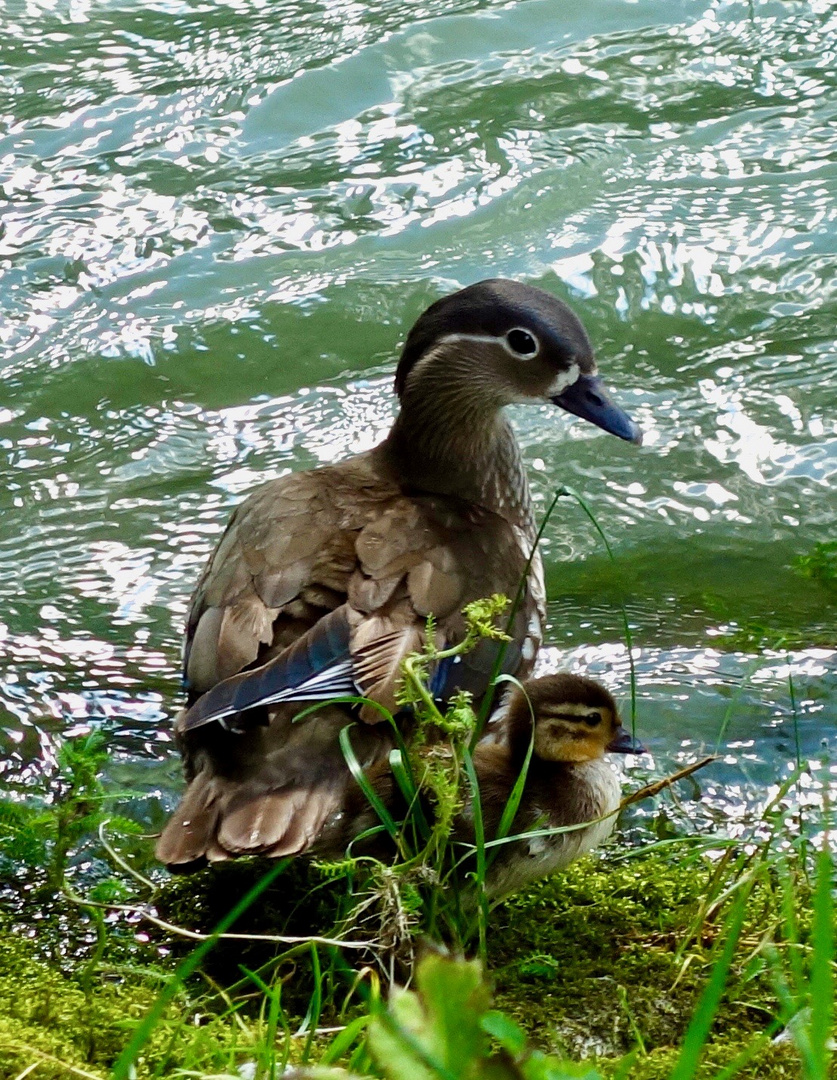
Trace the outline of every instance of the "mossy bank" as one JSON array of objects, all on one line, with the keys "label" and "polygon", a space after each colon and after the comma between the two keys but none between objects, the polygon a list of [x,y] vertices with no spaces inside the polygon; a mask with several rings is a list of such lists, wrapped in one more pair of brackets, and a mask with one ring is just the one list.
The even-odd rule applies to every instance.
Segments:
[{"label": "mossy bank", "polygon": [[[793,1038],[775,1039],[792,1004],[784,963],[806,966],[812,919],[812,889],[793,859],[756,873],[752,854],[730,851],[721,859],[691,853],[688,844],[672,844],[665,852],[589,859],[505,902],[491,914],[488,974],[497,1007],[524,1027],[532,1045],[592,1065],[602,1076],[615,1075],[632,1052],[629,1076],[648,1079],[671,1076],[691,1022],[729,934],[727,914],[736,892],[748,888],[742,923],[697,1076],[720,1076],[734,1064],[737,1076],[768,1077],[800,1076],[800,1055]],[[82,942],[74,960],[39,948],[59,914],[56,906],[33,939],[7,917],[0,944],[0,1076],[105,1076],[174,969],[176,958],[193,946],[174,935],[149,927],[112,917],[97,945],[83,943],[91,928],[83,911],[64,921],[62,933]],[[312,985],[309,954],[272,968],[277,945],[222,942],[167,1006],[135,1061],[136,1076],[268,1074],[276,1068],[276,1047],[288,1048],[290,1061],[315,1060],[334,1034],[293,1036],[302,1024]],[[190,930],[210,927],[230,901],[233,876],[208,873],[164,885],[154,907]],[[294,869],[287,878],[280,877],[236,929],[265,931],[264,921],[285,912],[286,927],[298,931],[313,911],[324,917],[329,904],[328,890],[317,892],[300,911],[312,876]],[[320,1028],[335,1028],[364,1015],[362,995],[349,996],[350,982],[332,966],[321,978]],[[788,912],[788,875],[794,880],[793,911]],[[270,994],[259,991],[259,969]],[[271,1041],[273,1057],[266,1056],[266,1037]],[[307,922],[308,934],[324,930]]]}]

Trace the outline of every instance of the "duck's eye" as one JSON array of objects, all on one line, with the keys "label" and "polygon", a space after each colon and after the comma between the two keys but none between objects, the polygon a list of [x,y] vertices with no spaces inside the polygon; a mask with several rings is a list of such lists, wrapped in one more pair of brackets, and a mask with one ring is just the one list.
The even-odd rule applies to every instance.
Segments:
[{"label": "duck's eye", "polygon": [[539,348],[538,343],[534,336],[526,330],[521,328],[514,328],[507,333],[506,340],[510,350],[518,356],[529,358],[536,355]]},{"label": "duck's eye", "polygon": [[584,722],[588,727],[593,728],[597,726],[601,723],[602,717],[600,713],[596,712],[592,712],[584,716]]}]

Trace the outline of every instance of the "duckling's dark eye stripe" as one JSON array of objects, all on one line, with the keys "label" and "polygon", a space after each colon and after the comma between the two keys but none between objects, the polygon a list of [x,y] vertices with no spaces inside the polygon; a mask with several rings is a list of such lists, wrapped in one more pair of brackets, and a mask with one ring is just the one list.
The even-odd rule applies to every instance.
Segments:
[{"label": "duckling's dark eye stripe", "polygon": [[538,712],[540,718],[552,721],[562,721],[574,724],[584,724],[591,728],[599,725],[602,721],[602,715],[601,711],[588,707],[576,708],[571,711],[562,711],[541,707]]}]

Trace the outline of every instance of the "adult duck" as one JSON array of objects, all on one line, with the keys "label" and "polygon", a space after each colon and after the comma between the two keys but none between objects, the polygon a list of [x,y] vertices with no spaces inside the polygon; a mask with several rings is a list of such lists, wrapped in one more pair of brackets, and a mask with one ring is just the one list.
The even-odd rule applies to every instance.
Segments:
[{"label": "adult duck", "polygon": [[[628,441],[640,442],[639,428],[604,392],[588,336],[572,309],[546,291],[498,278],[480,282],[432,304],[408,334],[394,378],[401,409],[387,438],[378,446],[341,463],[283,477],[262,485],[236,509],[196,588],[187,627],[184,665],[189,707],[175,721],[189,787],[156,846],[159,859],[176,869],[250,852],[277,856],[306,850],[343,799],[349,780],[336,735],[355,715],[334,705],[294,726],[299,701],[358,692],[384,709],[394,709],[402,658],[421,647],[427,616],[433,613],[439,647],[458,641],[463,633],[462,605],[494,593],[515,594],[531,557],[529,573],[505,654],[503,669],[524,678],[531,670],[540,640],[545,601],[540,558],[532,553],[536,529],[522,455],[502,408],[514,402],[553,403]],[[478,700],[487,688],[498,645],[485,641],[458,662],[435,673],[434,690],[443,700],[464,687]],[[356,753],[367,764],[389,751],[389,736],[375,705],[361,708]]]}]

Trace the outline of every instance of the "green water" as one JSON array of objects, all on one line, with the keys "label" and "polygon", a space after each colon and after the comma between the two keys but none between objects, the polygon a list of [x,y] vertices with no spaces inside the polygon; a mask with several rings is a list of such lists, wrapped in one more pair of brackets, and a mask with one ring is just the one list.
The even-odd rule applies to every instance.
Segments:
[{"label": "green water", "polygon": [[0,524],[0,717],[6,774],[36,782],[58,734],[104,725],[116,754],[116,779],[149,792],[137,811],[157,826],[177,787],[178,767],[166,731],[179,694],[180,632],[192,586],[233,505],[261,479],[343,457],[378,441],[392,420],[392,364],[410,323],[436,296],[488,275],[523,278],[568,299],[585,321],[612,391],[647,431],[640,451],[546,406],[513,413],[540,501],[562,483],[581,490],[613,543],[615,569],[578,505],[564,500],[548,531],[549,643],[543,662],[597,673],[625,700],[629,674],[619,604],[627,602],[639,672],[638,730],[661,769],[713,746],[728,719],[726,757],[702,783],[706,812],[735,819],[789,768],[798,732],[802,756],[821,764],[836,745],[835,589],[798,575],[793,560],[837,535],[837,349],[837,12],[831,3],[589,0],[289,2],[254,0],[0,0],[0,442],[3,476]]}]

